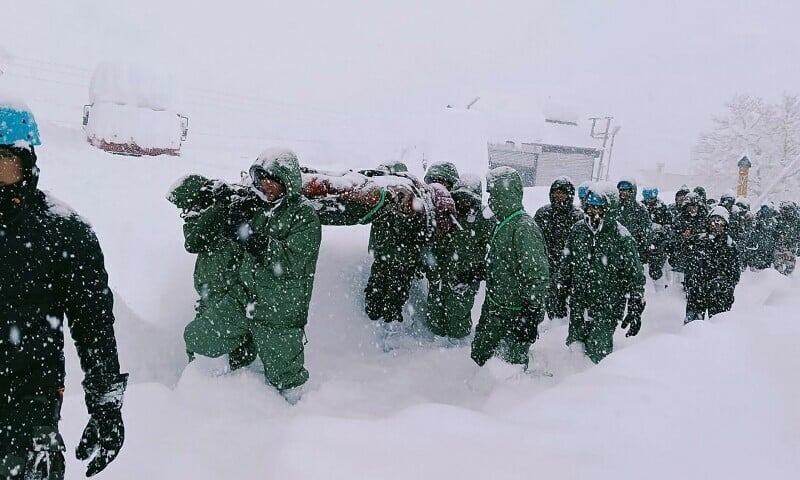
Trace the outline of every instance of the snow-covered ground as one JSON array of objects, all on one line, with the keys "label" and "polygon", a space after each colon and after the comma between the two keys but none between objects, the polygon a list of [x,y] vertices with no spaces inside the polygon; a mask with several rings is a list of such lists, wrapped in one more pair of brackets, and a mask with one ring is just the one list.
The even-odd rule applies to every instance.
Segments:
[{"label": "snow-covered ground", "polygon": [[[706,322],[682,326],[683,301],[678,291],[649,289],[642,333],[629,340],[618,334],[616,351],[596,367],[565,347],[566,324],[546,322],[533,351],[533,374],[517,375],[498,362],[480,371],[470,360],[468,345],[445,348],[412,322],[398,350],[383,352],[380,328],[363,316],[362,291],[369,268],[366,227],[325,227],[308,328],[307,364],[312,376],[304,399],[293,408],[264,383],[258,365],[236,374],[224,374],[225,360],[199,360],[186,368],[180,332],[191,317],[195,296],[191,280],[193,257],[182,250],[181,219],[163,196],[176,177],[191,171],[233,180],[250,158],[218,158],[216,150],[188,150],[182,158],[132,158],[105,154],[84,143],[80,129],[51,124],[42,111],[41,184],[91,220],[100,238],[116,297],[121,361],[132,377],[124,411],[127,428],[127,442],[119,459],[108,468],[107,478],[455,478],[502,478],[541,475],[551,478],[793,478],[800,464],[800,425],[797,344],[800,340],[800,280],[770,271],[744,274],[733,311]],[[76,358],[71,354],[63,430],[68,444],[75,445],[85,420]],[[546,200],[546,189],[526,190],[526,206],[531,212]],[[413,319],[423,314],[423,283],[414,289]],[[80,478],[81,466],[70,458],[69,477]],[[476,319],[482,294],[473,311]]]},{"label": "snow-covered ground", "polygon": [[[258,366],[225,375],[225,360],[200,359],[187,367],[181,333],[193,314],[192,257],[184,251],[179,214],[163,197],[176,178],[191,172],[235,181],[262,149],[284,140],[314,167],[371,166],[399,154],[413,130],[391,129],[369,118],[302,117],[246,97],[261,95],[257,85],[221,102],[218,94],[194,95],[207,100],[192,111],[192,130],[181,157],[134,158],[110,155],[87,145],[79,114],[87,98],[90,72],[77,69],[120,49],[116,28],[155,46],[167,36],[164,18],[155,16],[146,36],[135,28],[138,12],[120,10],[113,16],[89,0],[75,1],[80,8],[36,0],[29,2],[37,19],[45,12],[68,20],[53,23],[54,33],[70,40],[62,52],[49,35],[29,39],[25,49],[9,44],[9,53],[22,56],[0,79],[0,91],[24,95],[41,123],[43,144],[39,151],[42,187],[75,208],[92,223],[100,239],[116,300],[117,330],[122,366],[132,377],[125,404],[126,445],[102,478],[289,479],[567,478],[620,479],[796,478],[800,469],[800,354],[800,278],[769,271],[744,273],[733,312],[683,327],[684,302],[678,290],[649,287],[641,334],[633,338],[616,337],[616,351],[597,367],[565,346],[566,324],[546,321],[533,351],[533,373],[521,375],[497,361],[480,370],[469,359],[469,345],[446,346],[433,340],[417,322],[408,322],[398,349],[383,352],[380,328],[363,315],[363,290],[369,267],[366,227],[325,227],[308,327],[307,363],[311,376],[303,400],[292,408],[264,382]],[[68,446],[74,446],[86,421],[77,357],[69,350],[67,391],[61,426]],[[414,287],[409,319],[424,316],[424,282]],[[215,37],[197,39],[189,58],[212,57]],[[529,189],[524,202],[530,214],[546,201],[546,189]],[[69,454],[67,478],[83,478],[83,467]],[[21,35],[34,24],[21,16],[9,32]],[[109,35],[107,44],[93,40],[90,25]],[[260,20],[235,17],[230,24],[262,25]],[[462,165],[462,171],[483,174],[479,165]],[[47,52],[59,62],[33,62]],[[480,292],[472,315],[476,320],[483,296]]]}]

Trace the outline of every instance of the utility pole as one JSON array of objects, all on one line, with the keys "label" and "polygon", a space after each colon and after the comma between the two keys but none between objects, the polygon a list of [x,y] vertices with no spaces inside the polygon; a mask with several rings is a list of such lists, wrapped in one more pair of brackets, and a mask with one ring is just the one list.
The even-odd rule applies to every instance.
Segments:
[{"label": "utility pole", "polygon": [[593,138],[603,140],[602,148],[595,181],[599,181],[602,177],[604,155],[609,135],[610,124],[613,117],[606,116],[608,117],[603,117],[606,121],[605,130],[602,132],[595,132],[596,124],[600,117],[591,117],[588,119],[592,120],[592,125],[590,135]]},{"label": "utility pole", "polygon": [[606,169],[605,177],[605,181],[608,181],[611,163],[614,144],[615,138],[619,132],[622,126],[616,125],[611,131],[611,140],[607,162]]}]

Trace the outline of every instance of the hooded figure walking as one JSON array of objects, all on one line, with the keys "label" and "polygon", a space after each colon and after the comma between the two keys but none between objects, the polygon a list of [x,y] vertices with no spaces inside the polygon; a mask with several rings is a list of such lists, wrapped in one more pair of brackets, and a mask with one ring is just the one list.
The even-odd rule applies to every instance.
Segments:
[{"label": "hooded figure walking", "polygon": [[725,207],[715,206],[707,217],[707,231],[694,236],[688,240],[693,244],[692,255],[687,264],[687,303],[684,323],[704,319],[707,311],[709,317],[731,309],[734,301],[734,290],[740,279],[739,258],[736,244],[728,234],[729,215]]},{"label": "hooded figure walking", "polygon": [[233,212],[228,235],[245,248],[237,271],[246,296],[245,315],[209,317],[199,315],[185,328],[184,337],[188,351],[211,357],[229,354],[244,346],[257,353],[263,364],[266,381],[277,389],[290,404],[296,403],[302,395],[302,386],[309,378],[304,363],[304,329],[306,325],[321,237],[321,225],[315,209],[303,198],[301,174],[297,157],[291,150],[271,149],[263,152],[250,169],[253,188],[261,203],[250,218],[237,219]]},{"label": "hooded figure walking", "polygon": [[493,221],[484,217],[483,211],[481,182],[479,178],[466,175],[454,183],[451,194],[455,204],[458,225],[452,228],[434,244],[433,250],[435,263],[428,271],[429,287],[427,305],[428,325],[432,333],[456,341],[470,335],[472,325],[471,312],[480,282],[485,276],[485,261],[487,244],[494,225]]},{"label": "hooded figure walking", "polygon": [[530,346],[538,338],[538,326],[544,316],[549,283],[549,269],[544,239],[539,228],[522,206],[523,191],[522,180],[518,172],[510,167],[499,167],[489,171],[487,178],[487,190],[489,194],[489,206],[496,217],[496,225],[491,235],[486,260],[486,295],[472,345],[471,358],[481,367],[492,357],[496,356],[511,364],[523,365],[527,369]]},{"label": "hooded figure walking", "polygon": [[567,238],[574,224],[583,218],[583,212],[574,206],[575,188],[572,180],[568,177],[559,177],[552,182],[549,193],[550,204],[544,206],[538,209],[534,216],[534,220],[539,227],[545,240],[550,272],[550,288],[547,303],[547,313],[550,318],[564,318],[567,314],[566,310],[559,310],[557,298],[555,281],[557,272],[562,261]]},{"label": "hooded figure walking", "polygon": [[575,225],[568,238],[565,249],[565,256],[558,274],[557,282],[560,303],[569,305],[570,319],[567,346],[578,341],[584,345],[585,353],[596,364],[613,351],[613,335],[618,323],[628,330],[626,336],[637,335],[641,327],[641,318],[645,307],[644,294],[645,278],[634,239],[627,229],[617,221],[618,209],[617,192],[611,187],[593,184],[587,194],[584,221]]}]

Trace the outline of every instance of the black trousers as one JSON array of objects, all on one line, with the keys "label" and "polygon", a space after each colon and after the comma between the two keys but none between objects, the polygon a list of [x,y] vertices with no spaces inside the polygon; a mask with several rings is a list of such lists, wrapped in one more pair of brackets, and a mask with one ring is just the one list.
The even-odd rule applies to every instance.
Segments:
[{"label": "black trousers", "polygon": [[394,261],[385,261],[376,258],[371,267],[370,274],[365,291],[365,310],[368,317],[373,320],[381,319],[386,322],[403,321],[402,309],[409,297],[410,289],[417,267],[413,262],[402,263]]},{"label": "black trousers", "polygon": [[0,479],[37,479],[60,480],[64,478],[65,463],[63,454],[64,442],[58,430],[63,393],[63,389],[54,387],[36,389],[27,393],[10,393],[7,389],[0,397]]},{"label": "black trousers", "polygon": [[687,298],[686,315],[685,322],[704,319],[707,311],[709,318],[717,314],[728,311],[732,308],[734,301],[733,289],[695,288],[689,288]]}]

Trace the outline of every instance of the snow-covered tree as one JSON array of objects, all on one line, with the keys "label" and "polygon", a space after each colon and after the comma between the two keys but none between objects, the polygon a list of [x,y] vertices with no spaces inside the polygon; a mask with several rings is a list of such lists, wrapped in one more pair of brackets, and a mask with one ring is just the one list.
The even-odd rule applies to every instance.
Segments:
[{"label": "snow-covered tree", "polygon": [[800,154],[800,100],[797,95],[784,94],[778,103],[772,105],[761,98],[747,95],[738,95],[726,104],[726,113],[712,117],[713,129],[701,135],[692,152],[695,174],[715,193],[736,187],[738,174],[737,162],[746,154],[752,162],[749,187],[752,197],[767,196],[772,200],[797,199],[800,195],[800,160],[794,162]]}]

